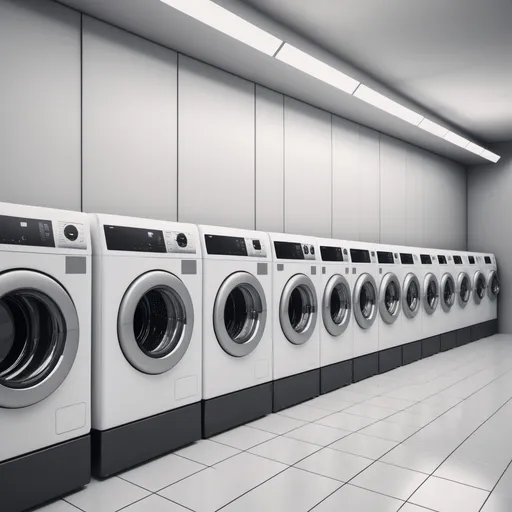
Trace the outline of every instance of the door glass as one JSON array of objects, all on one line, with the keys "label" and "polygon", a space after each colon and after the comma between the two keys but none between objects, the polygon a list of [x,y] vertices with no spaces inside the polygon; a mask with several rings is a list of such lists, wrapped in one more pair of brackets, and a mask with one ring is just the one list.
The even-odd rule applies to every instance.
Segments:
[{"label": "door glass", "polygon": [[385,292],[385,297],[384,297],[386,309],[391,315],[395,315],[399,305],[399,291],[398,287],[394,281],[391,281],[387,286]]},{"label": "door glass", "polygon": [[332,321],[337,325],[341,325],[345,319],[348,313],[349,307],[349,293],[346,287],[342,284],[338,284],[333,290],[331,294],[330,301],[330,313]]},{"label": "door glass", "polygon": [[417,283],[415,281],[411,281],[407,290],[406,298],[408,307],[411,311],[415,311],[417,309],[419,300],[419,291]]},{"label": "door glass", "polygon": [[135,311],[133,323],[135,339],[141,350],[148,356],[154,358],[161,358],[166,356],[174,350],[182,338],[186,322],[186,312],[182,299],[175,291],[168,287],[157,287],[148,291],[139,301]]},{"label": "door glass", "polygon": [[288,313],[290,322],[294,330],[300,333],[304,331],[308,325],[313,312],[311,291],[304,284],[299,286],[295,287],[290,296],[288,307]]},{"label": "door glass", "polygon": [[59,308],[48,296],[38,291],[26,289],[20,289],[3,296],[0,300],[0,384],[14,389],[24,389],[37,385],[49,376],[57,365],[64,350],[66,335],[66,328],[65,321]]},{"label": "door glass", "polygon": [[369,319],[372,314],[375,302],[375,290],[371,283],[367,282],[361,287],[360,298],[360,303],[359,305],[364,318]]},{"label": "door glass", "polygon": [[256,331],[260,317],[260,313],[257,307],[260,298],[258,293],[252,285],[245,283],[234,288],[230,293],[226,301],[224,312],[224,320],[226,329],[231,339],[238,344],[243,344],[250,340]]},{"label": "door glass", "polygon": [[434,308],[437,294],[437,287],[435,282],[434,281],[430,281],[427,288],[427,302],[430,307],[430,308]]},{"label": "door glass", "polygon": [[443,299],[445,304],[449,306],[453,305],[454,299],[454,288],[453,283],[451,279],[447,279],[445,283],[443,293]]},{"label": "door glass", "polygon": [[465,275],[462,280],[459,293],[461,298],[464,302],[468,302],[470,293],[469,286],[469,278]]},{"label": "door glass", "polygon": [[499,280],[496,274],[493,274],[493,276],[491,282],[491,291],[494,296],[496,296],[499,294],[500,290],[500,285]]},{"label": "door glass", "polygon": [[482,276],[479,276],[477,280],[476,287],[477,294],[481,300],[484,297],[485,293],[485,285],[484,280]]}]

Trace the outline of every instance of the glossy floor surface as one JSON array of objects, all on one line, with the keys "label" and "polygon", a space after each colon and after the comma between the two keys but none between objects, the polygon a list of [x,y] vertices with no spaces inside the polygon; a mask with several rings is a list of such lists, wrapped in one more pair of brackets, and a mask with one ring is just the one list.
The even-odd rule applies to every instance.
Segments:
[{"label": "glossy floor surface", "polygon": [[221,509],[227,512],[310,511],[419,512],[429,510],[444,512],[503,512],[512,510],[512,396],[512,336],[495,336],[423,360],[350,386],[196,444],[102,482],[94,481],[85,489],[43,508],[44,512],[111,512],[122,510],[129,512],[212,512]]}]

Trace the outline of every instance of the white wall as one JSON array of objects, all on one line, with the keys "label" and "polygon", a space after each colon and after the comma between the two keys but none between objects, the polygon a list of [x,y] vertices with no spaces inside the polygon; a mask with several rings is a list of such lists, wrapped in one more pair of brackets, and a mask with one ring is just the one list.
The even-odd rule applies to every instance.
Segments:
[{"label": "white wall", "polygon": [[[0,54],[3,69],[12,68],[19,87],[10,76],[0,81],[0,107],[8,113],[0,118],[1,141],[0,162],[0,200],[79,209],[82,193],[84,209],[152,217],[362,240],[457,249],[466,248],[466,174],[462,166],[252,83],[83,15],[83,56],[80,62],[80,15],[52,1],[0,0]],[[83,64],[83,107],[80,119],[80,69]],[[80,120],[83,124],[83,163],[80,167]],[[31,109],[16,110],[12,105],[21,105],[30,100]],[[54,69],[57,79],[47,72]]]}]

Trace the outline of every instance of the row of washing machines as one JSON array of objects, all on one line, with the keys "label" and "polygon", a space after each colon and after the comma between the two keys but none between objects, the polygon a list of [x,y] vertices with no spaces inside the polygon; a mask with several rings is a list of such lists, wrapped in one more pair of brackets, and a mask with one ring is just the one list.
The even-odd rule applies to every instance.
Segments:
[{"label": "row of washing machines", "polygon": [[14,512],[38,505],[89,483],[91,473],[103,479],[168,452],[370,376],[494,333],[496,325],[499,283],[494,255],[393,246],[106,215],[95,215],[0,203],[0,510]]}]

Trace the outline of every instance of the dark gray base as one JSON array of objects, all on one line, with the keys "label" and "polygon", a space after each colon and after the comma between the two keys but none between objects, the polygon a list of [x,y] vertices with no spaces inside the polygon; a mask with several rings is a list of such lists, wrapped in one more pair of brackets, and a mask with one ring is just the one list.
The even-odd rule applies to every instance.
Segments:
[{"label": "dark gray base", "polygon": [[379,356],[378,352],[374,352],[376,353],[369,354],[355,358],[354,357],[353,364],[353,382],[355,383],[378,374],[379,372]]},{"label": "dark gray base", "polygon": [[105,478],[165,454],[192,443],[201,438],[201,403],[197,402],[180,408],[124,425],[106,431],[92,430],[92,451],[93,473],[96,477]]},{"label": "dark gray base", "polygon": [[[90,436],[88,435],[70,441],[0,463],[0,511],[5,512],[19,512],[32,508],[81,488],[88,484],[91,479]],[[9,442],[3,438],[2,442]]]},{"label": "dark gray base", "polygon": [[440,336],[434,336],[429,338],[424,339],[421,341],[422,345],[422,358],[428,357],[436,354],[440,352]]},{"label": "dark gray base", "polygon": [[440,348],[441,352],[442,352],[456,348],[457,344],[457,331],[450,331],[452,332],[445,333],[441,335],[440,342]]},{"label": "dark gray base", "polygon": [[272,412],[273,389],[272,382],[264,383],[263,384],[224,395],[203,401],[203,420],[202,433],[204,438],[208,438],[212,436],[262,417]]},{"label": "dark gray base", "polygon": [[353,380],[353,363],[352,359],[347,361],[344,361],[320,368],[320,394],[324,394],[335,390],[345,386],[351,384]]},{"label": "dark gray base", "polygon": [[462,328],[457,331],[457,341],[456,346],[458,347],[466,344],[470,342],[471,340],[471,328],[469,327],[465,327],[467,328]]},{"label": "dark gray base", "polygon": [[470,328],[470,335],[471,341],[477,341],[477,340],[491,336],[498,332],[497,319],[488,321],[473,325]]},{"label": "dark gray base", "polygon": [[399,346],[388,349],[379,352],[379,373],[384,373],[402,366],[402,346]]},{"label": "dark gray base", "polygon": [[277,412],[310,399],[319,396],[320,390],[320,370],[317,369],[287,377],[274,381],[273,390],[273,412]]},{"label": "dark gray base", "polygon": [[422,359],[422,341],[420,340],[402,346],[402,359],[403,365],[409,364]]}]

